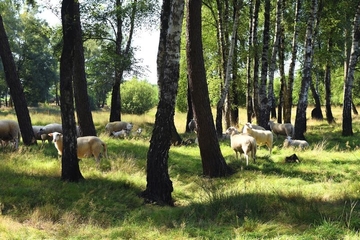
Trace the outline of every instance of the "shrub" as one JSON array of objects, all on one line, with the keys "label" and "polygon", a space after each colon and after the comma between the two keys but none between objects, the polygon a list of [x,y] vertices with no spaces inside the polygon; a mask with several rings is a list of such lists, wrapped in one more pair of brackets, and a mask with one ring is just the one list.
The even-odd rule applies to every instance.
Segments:
[{"label": "shrub", "polygon": [[121,85],[121,105],[123,113],[134,114],[139,114],[137,115],[143,114],[154,107],[157,101],[157,97],[158,95],[157,91],[157,87],[152,85],[145,81],[140,81],[136,79],[131,80],[126,82]]}]

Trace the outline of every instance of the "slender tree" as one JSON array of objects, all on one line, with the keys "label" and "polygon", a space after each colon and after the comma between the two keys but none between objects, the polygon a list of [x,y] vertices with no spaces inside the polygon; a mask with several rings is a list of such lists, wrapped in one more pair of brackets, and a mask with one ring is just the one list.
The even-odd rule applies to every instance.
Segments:
[{"label": "slender tree", "polygon": [[299,22],[301,10],[301,5],[302,1],[301,0],[297,0],[296,3],[295,7],[294,26],[292,43],[291,58],[290,64],[289,68],[288,81],[286,92],[287,92],[286,98],[284,102],[284,122],[287,123],[291,123],[291,116],[293,101],[292,97],[293,93],[293,89],[295,76],[295,67],[297,59],[298,42],[299,28]]},{"label": "slender tree", "polygon": [[352,41],[351,52],[346,77],[344,83],[344,92],[343,111],[342,134],[344,136],[349,136],[353,135],[352,124],[351,110],[352,106],[352,88],[354,80],[354,75],[355,69],[360,52],[359,53],[360,30],[360,2],[358,4],[353,22],[352,37]]},{"label": "slender tree", "polygon": [[157,109],[155,124],[150,142],[147,158],[147,183],[146,190],[141,194],[147,202],[154,202],[158,204],[173,205],[173,200],[171,194],[173,187],[168,172],[168,156],[171,140],[171,133],[173,130],[175,107],[175,101],[177,92],[179,76],[180,45],[184,6],[184,0],[164,0],[161,15],[161,28],[167,28],[166,35],[161,31],[159,47],[159,51],[164,51],[158,54],[158,64],[164,64],[158,68],[158,82],[160,93],[160,98]]},{"label": "slender tree", "polygon": [[306,132],[306,111],[308,103],[308,92],[312,79],[311,71],[312,67],[313,51],[313,36],[314,26],[316,18],[318,6],[317,0],[312,0],[311,3],[311,12],[310,12],[307,24],[305,40],[304,59],[304,63],[302,75],[301,89],[299,94],[299,98],[297,107],[295,125],[295,139],[305,139],[304,133]]},{"label": "slender tree", "polygon": [[80,127],[82,135],[87,136],[96,136],[96,132],[91,112],[89,99],[87,89],[87,83],[85,71],[85,65],[83,44],[82,31],[80,21],[80,15],[79,10],[74,9],[76,10],[74,17],[74,34],[73,57],[73,66],[74,74],[73,72],[74,79],[73,83],[74,87],[75,102],[77,115],[78,123]]},{"label": "slender tree", "polygon": [[62,169],[61,179],[64,181],[76,182],[84,178],[83,177],[80,171],[77,155],[76,125],[74,113],[73,85],[74,61],[74,48],[76,36],[77,35],[79,20],[75,15],[79,15],[79,3],[75,0],[63,0],[62,4],[61,13],[63,33],[63,39],[64,43],[60,63],[60,90],[61,114],[63,133]]},{"label": "slender tree", "polygon": [[203,169],[203,175],[210,177],[219,177],[224,176],[229,173],[229,169],[221,153],[220,148],[213,121],[213,117],[211,111],[205,72],[204,62],[202,49],[201,26],[201,0],[192,0],[186,2],[186,24],[186,44],[187,62],[189,77],[190,89],[191,97],[193,101],[193,106],[196,123],[197,121],[198,138]]},{"label": "slender tree", "polygon": [[261,76],[259,88],[259,94],[258,103],[259,107],[257,117],[257,124],[265,128],[268,127],[269,116],[268,99],[266,88],[267,86],[267,81],[269,61],[269,56],[270,26],[270,13],[271,7],[270,0],[265,0],[264,17],[264,21],[263,38],[262,43],[263,41],[263,46],[261,58]]},{"label": "slender tree", "polygon": [[5,73],[5,79],[10,90],[10,93],[14,104],[17,117],[20,128],[23,141],[24,145],[29,145],[36,144],[35,137],[32,128],[31,120],[22,86],[20,81],[8,40],[4,26],[3,19],[0,14],[0,55]]},{"label": "slender tree", "polygon": [[278,51],[280,40],[281,23],[282,9],[282,0],[277,0],[276,3],[276,19],[275,28],[274,41],[272,46],[270,64],[269,63],[268,90],[268,108],[270,112],[270,118],[276,118],[276,109],[275,111],[276,103],[274,91],[274,75],[276,68],[276,56],[278,55]]}]

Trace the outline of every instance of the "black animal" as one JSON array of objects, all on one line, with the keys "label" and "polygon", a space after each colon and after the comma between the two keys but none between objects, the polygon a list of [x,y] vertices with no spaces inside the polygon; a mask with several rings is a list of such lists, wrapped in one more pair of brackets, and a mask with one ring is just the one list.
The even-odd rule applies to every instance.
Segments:
[{"label": "black animal", "polygon": [[296,154],[293,154],[290,156],[285,157],[285,163],[300,163],[300,159],[298,158]]}]

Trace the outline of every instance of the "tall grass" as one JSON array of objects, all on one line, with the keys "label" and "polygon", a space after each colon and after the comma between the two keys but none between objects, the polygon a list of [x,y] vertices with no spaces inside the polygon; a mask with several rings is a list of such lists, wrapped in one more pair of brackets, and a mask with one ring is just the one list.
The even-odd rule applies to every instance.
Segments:
[{"label": "tall grass", "polygon": [[[352,137],[341,137],[341,109],[334,109],[337,123],[330,126],[324,121],[308,120],[308,129],[306,136],[310,144],[310,149],[303,151],[282,148],[283,137],[276,138],[272,155],[270,156],[266,147],[260,147],[257,154],[257,161],[246,167],[243,160],[237,160],[229,145],[229,140],[220,140],[221,149],[227,163],[234,170],[234,174],[225,178],[208,179],[202,176],[202,167],[198,146],[194,145],[175,147],[171,147],[169,155],[169,172],[174,188],[175,207],[163,207],[145,204],[139,195],[146,187],[146,158],[155,115],[155,110],[143,116],[123,115],[121,119],[134,122],[134,128],[142,127],[144,131],[141,136],[127,139],[113,139],[104,134],[104,127],[108,120],[109,112],[105,110],[92,112],[99,136],[108,144],[109,158],[101,160],[101,164],[98,168],[93,158],[80,160],[80,169],[86,180],[78,183],[60,182],[61,162],[53,145],[49,143],[42,145],[28,147],[21,145],[18,151],[14,152],[5,148],[0,148],[0,239],[264,239],[358,239],[360,226],[360,178],[359,121],[358,116],[354,116],[353,125],[355,133]],[[61,120],[58,109],[49,107],[40,109],[30,109],[33,125],[40,125]],[[185,137],[194,137],[194,135],[182,134],[185,129],[186,114],[176,113],[175,123],[179,132]],[[301,160],[301,164],[286,164],[283,159],[295,152]],[[8,118],[16,119],[13,111],[1,109],[0,119]],[[240,122],[244,123],[245,112],[242,108]]]}]

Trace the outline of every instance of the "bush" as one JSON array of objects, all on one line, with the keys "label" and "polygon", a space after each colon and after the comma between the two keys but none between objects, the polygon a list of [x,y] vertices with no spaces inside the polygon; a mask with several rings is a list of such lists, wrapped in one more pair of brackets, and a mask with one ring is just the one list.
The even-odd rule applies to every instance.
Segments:
[{"label": "bush", "polygon": [[145,81],[140,81],[136,79],[131,80],[126,82],[121,85],[121,105],[123,113],[132,114],[139,114],[137,115],[143,114],[155,106],[158,98],[157,87],[152,85]]}]

